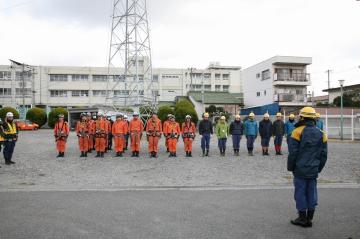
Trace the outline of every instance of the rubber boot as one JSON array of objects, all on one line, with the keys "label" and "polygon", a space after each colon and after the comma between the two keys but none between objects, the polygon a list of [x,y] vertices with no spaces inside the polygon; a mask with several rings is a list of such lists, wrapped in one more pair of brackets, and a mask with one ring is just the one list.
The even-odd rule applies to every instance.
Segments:
[{"label": "rubber boot", "polygon": [[100,157],[100,152],[98,150],[97,153],[95,157]]},{"label": "rubber boot", "polygon": [[61,155],[61,157],[64,157],[64,152],[62,152]]},{"label": "rubber boot", "polygon": [[192,157],[192,153],[193,152],[189,151],[189,157]]},{"label": "rubber boot", "polygon": [[82,150],[81,153],[80,157],[84,157],[84,152]]},{"label": "rubber boot", "polygon": [[134,151],[132,151],[132,153],[131,157],[135,157],[136,156],[136,152]]},{"label": "rubber boot", "polygon": [[104,152],[101,152],[100,155],[101,158],[104,158]]},{"label": "rubber boot", "polygon": [[205,149],[202,150],[203,154],[202,156],[205,157]]},{"label": "rubber boot", "polygon": [[61,153],[60,151],[56,157],[61,157]]},{"label": "rubber boot", "polygon": [[119,152],[119,157],[123,157],[123,152]]},{"label": "rubber boot", "polygon": [[136,151],[136,157],[139,157],[139,151]]},{"label": "rubber boot", "polygon": [[305,227],[307,227],[308,223],[307,222],[306,211],[299,211],[298,214],[299,214],[298,218],[294,219],[296,220],[291,220],[291,224],[298,226]]},{"label": "rubber boot", "polygon": [[307,213],[307,227],[312,227],[312,222],[315,210],[308,210]]},{"label": "rubber boot", "polygon": [[205,156],[209,156],[209,150],[206,150]]},{"label": "rubber boot", "polygon": [[176,152],[174,152],[173,155],[173,157],[177,157]]},{"label": "rubber boot", "polygon": [[84,157],[87,157],[87,152],[84,152]]}]

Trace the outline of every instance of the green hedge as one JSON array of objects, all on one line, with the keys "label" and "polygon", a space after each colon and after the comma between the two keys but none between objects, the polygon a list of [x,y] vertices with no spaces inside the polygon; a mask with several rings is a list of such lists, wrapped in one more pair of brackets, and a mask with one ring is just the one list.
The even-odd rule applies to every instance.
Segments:
[{"label": "green hedge", "polygon": [[192,107],[182,106],[184,107],[179,107],[175,110],[175,114],[176,120],[180,125],[185,121],[185,117],[186,115],[190,115],[192,118],[192,120],[196,125],[198,121],[198,117],[196,112],[193,106]]},{"label": "green hedge", "polygon": [[190,108],[194,108],[193,104],[189,101],[187,100],[181,100],[177,102],[175,106],[175,111],[179,108],[186,108],[184,107]]},{"label": "green hedge", "polygon": [[167,119],[167,115],[170,114],[174,114],[174,110],[169,106],[166,105],[164,106],[159,107],[158,111],[158,115],[159,119],[163,122]]},{"label": "green hedge", "polygon": [[19,115],[18,111],[14,108],[10,107],[5,107],[1,109],[0,110],[0,117],[3,121],[6,116],[7,111],[8,112],[12,112],[14,115],[14,119],[19,119]]},{"label": "green hedge", "polygon": [[47,115],[44,109],[40,108],[32,108],[27,111],[26,118],[28,120],[39,125],[39,128],[46,124],[47,120]]},{"label": "green hedge", "polygon": [[48,126],[52,128],[54,128],[55,124],[58,119],[58,115],[60,114],[64,114],[65,118],[65,121],[69,120],[68,119],[68,111],[64,108],[57,108],[53,109],[49,114],[48,119]]}]

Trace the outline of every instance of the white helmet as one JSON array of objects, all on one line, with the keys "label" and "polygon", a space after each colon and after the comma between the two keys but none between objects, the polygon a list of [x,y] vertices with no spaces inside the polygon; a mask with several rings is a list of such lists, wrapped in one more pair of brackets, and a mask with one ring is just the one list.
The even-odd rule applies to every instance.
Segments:
[{"label": "white helmet", "polygon": [[139,113],[138,112],[134,112],[133,115],[134,116],[139,116]]},{"label": "white helmet", "polygon": [[126,115],[122,116],[125,118],[123,119],[128,119],[128,116]]},{"label": "white helmet", "polygon": [[7,112],[6,115],[6,117],[13,117],[14,116],[12,112]]}]

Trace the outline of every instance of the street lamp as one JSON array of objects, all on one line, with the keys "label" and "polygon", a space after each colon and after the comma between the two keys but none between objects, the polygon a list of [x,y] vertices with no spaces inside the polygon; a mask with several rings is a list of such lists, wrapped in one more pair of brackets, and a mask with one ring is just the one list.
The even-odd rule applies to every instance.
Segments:
[{"label": "street lamp", "polygon": [[339,81],[339,82],[341,90],[341,115],[340,128],[340,132],[341,140],[343,140],[343,89],[344,81],[346,81],[342,79],[340,80]]}]

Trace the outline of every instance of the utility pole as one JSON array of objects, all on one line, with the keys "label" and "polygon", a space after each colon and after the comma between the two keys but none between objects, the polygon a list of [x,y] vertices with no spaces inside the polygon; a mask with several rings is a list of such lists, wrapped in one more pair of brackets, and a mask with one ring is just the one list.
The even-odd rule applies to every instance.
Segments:
[{"label": "utility pole", "polygon": [[193,83],[193,70],[195,70],[197,69],[192,67],[187,69],[190,70],[190,90],[189,91],[193,90],[192,89]]},{"label": "utility pole", "polygon": [[[328,89],[330,89],[330,73],[332,73],[332,70],[328,69],[328,70],[324,72],[327,73],[327,77]],[[328,102],[330,98],[329,94],[329,90],[328,92]]]}]

